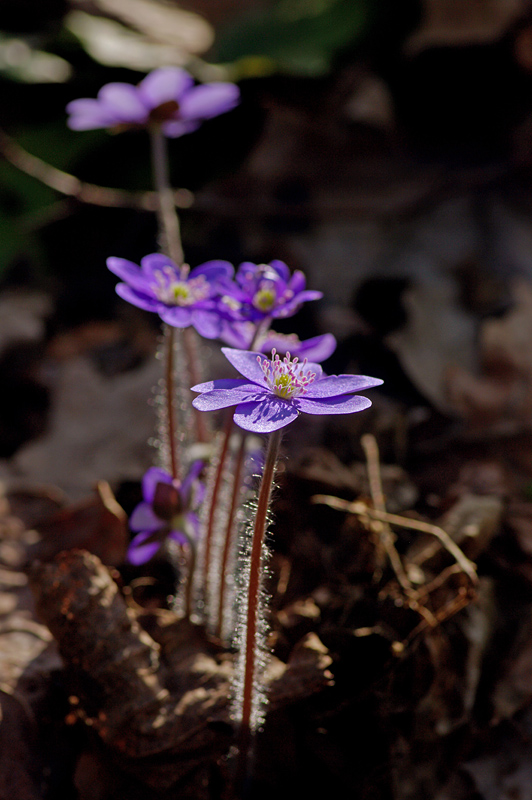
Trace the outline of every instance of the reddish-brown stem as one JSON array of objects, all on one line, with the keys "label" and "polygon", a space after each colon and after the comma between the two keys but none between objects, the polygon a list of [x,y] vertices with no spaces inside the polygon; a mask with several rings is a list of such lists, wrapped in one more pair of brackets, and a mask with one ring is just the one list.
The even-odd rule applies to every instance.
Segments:
[{"label": "reddish-brown stem", "polygon": [[278,430],[270,434],[259,494],[252,536],[246,616],[244,662],[244,677],[240,718],[239,751],[237,770],[237,785],[245,779],[251,748],[253,725],[252,715],[254,694],[254,681],[256,666],[257,636],[259,618],[262,581],[263,549],[268,516],[268,511],[282,431]]},{"label": "reddish-brown stem", "polygon": [[174,381],[174,352],[175,330],[173,327],[167,325],[164,332],[165,338],[164,342],[165,348],[165,387],[166,421],[170,469],[172,478],[179,479],[179,462],[177,448],[174,395],[173,391]]},{"label": "reddish-brown stem", "polygon": [[223,436],[224,436],[219,458],[219,462],[216,468],[216,475],[210,500],[210,505],[204,541],[203,576],[203,587],[205,607],[207,609],[209,598],[209,577],[214,524],[217,507],[217,502],[219,493],[232,430],[233,427],[232,410],[227,415]]},{"label": "reddish-brown stem", "polygon": [[[198,355],[198,338],[194,329],[190,327],[184,330],[184,345],[189,372],[190,386],[194,386],[201,382],[202,378],[198,369],[199,360]],[[200,411],[193,409],[196,429],[196,438],[198,443],[204,443],[208,442],[210,438],[205,415]]]},{"label": "reddish-brown stem", "polygon": [[226,575],[233,539],[233,525],[241,489],[241,476],[246,444],[246,437],[242,433],[240,443],[234,468],[234,481],[230,507],[225,530],[224,541],[221,565],[221,572],[218,609],[217,634],[221,640],[223,637],[223,619],[225,599],[226,583]]}]

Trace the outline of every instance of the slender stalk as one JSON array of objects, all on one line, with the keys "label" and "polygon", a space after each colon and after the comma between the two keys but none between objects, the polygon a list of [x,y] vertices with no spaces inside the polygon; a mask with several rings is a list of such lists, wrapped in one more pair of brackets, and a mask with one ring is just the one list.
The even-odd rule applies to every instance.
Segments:
[{"label": "slender stalk", "polygon": [[[211,498],[209,512],[204,540],[204,544],[202,568],[203,578],[203,593],[206,613],[208,617],[209,593],[209,578],[211,567],[211,555],[216,511],[221,512],[218,508],[218,500],[224,474],[230,438],[233,428],[233,410],[228,410],[224,429],[224,436]],[[236,502],[235,495],[238,495],[239,470],[235,476],[233,488],[232,501],[226,527],[226,531],[230,534],[233,519],[236,508]],[[270,323],[269,317],[256,326],[250,346],[251,351],[264,330]],[[225,578],[225,568],[228,556],[228,544],[225,539],[223,548],[224,556],[224,562],[220,576],[220,591],[223,598]],[[241,443],[242,449],[245,441],[245,434],[240,431]],[[202,422],[205,416],[197,412]],[[199,441],[206,441],[200,437]],[[199,378],[193,384],[199,382]],[[218,632],[221,626],[218,624]]]},{"label": "slender stalk", "polygon": [[270,434],[263,473],[260,487],[252,537],[247,594],[246,620],[245,624],[244,669],[241,707],[240,711],[239,750],[237,769],[237,786],[241,786],[247,775],[253,734],[255,730],[257,721],[253,719],[255,692],[256,665],[258,644],[259,616],[261,609],[261,592],[263,580],[263,549],[268,517],[268,512],[275,470],[282,434],[280,430]]},{"label": "slender stalk", "polygon": [[[202,381],[201,370],[197,368],[199,364],[198,349],[198,337],[195,330],[190,327],[184,330],[184,334],[183,341],[188,365],[190,382],[189,386],[194,386],[198,384]],[[193,408],[196,432],[196,439],[198,443],[207,443],[210,439],[209,430],[207,426],[207,422],[206,415],[194,408]]]},{"label": "slender stalk", "polygon": [[224,467],[228,451],[231,432],[233,425],[233,411],[231,409],[227,416],[224,431],[224,436],[219,457],[219,462],[216,468],[216,475],[211,498],[208,518],[204,538],[204,550],[202,567],[203,579],[203,593],[206,611],[208,615],[209,593],[209,577],[211,565],[211,555],[216,512],[217,512],[217,502],[224,471]]},{"label": "slender stalk", "polygon": [[[158,203],[157,212],[161,249],[167,255],[179,266],[183,263],[183,257],[179,221],[175,208],[173,191],[170,184],[168,157],[166,140],[159,125],[153,125],[149,128],[151,148],[152,168]],[[174,395],[175,357],[174,353],[175,337],[175,329],[165,324],[164,329],[164,363],[166,428],[168,442],[170,469],[173,478],[179,478],[179,462],[177,453],[176,422],[176,413]]]},{"label": "slender stalk", "polygon": [[234,468],[234,481],[230,507],[226,524],[225,531],[221,565],[220,569],[221,575],[219,590],[217,632],[218,637],[223,640],[223,623],[225,599],[227,582],[226,577],[233,540],[233,529],[234,521],[241,490],[241,476],[244,459],[246,443],[246,436],[241,436],[240,444]]},{"label": "slender stalk", "polygon": [[185,596],[185,617],[190,620],[193,609],[193,579],[196,563],[196,548],[195,544],[189,536],[188,539],[188,568],[186,577]]},{"label": "slender stalk", "polygon": [[166,389],[165,394],[167,433],[170,468],[173,479],[179,479],[179,463],[176,432],[176,418],[173,387],[174,385],[174,353],[175,331],[173,327],[166,325],[164,330],[165,360],[165,385]]},{"label": "slender stalk", "polygon": [[166,139],[159,124],[150,126],[151,155],[154,180],[158,201],[157,212],[159,231],[161,238],[161,250],[173,260],[178,266],[182,265],[184,258],[180,230],[179,219],[175,208],[174,193],[170,183],[168,156]]}]

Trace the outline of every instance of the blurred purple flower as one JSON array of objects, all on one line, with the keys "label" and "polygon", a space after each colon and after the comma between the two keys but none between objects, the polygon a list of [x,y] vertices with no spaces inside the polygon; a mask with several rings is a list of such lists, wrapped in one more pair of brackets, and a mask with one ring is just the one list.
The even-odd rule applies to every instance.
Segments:
[{"label": "blurred purple flower", "polygon": [[[269,330],[260,334],[254,344],[254,350],[263,353],[270,353],[274,348],[280,355],[284,355],[288,352],[294,357],[303,358],[320,363],[330,357],[336,348],[337,343],[335,337],[331,334],[324,334],[301,341],[296,334],[283,334],[273,330]],[[256,324],[249,322],[225,322],[219,338],[232,347],[248,351],[254,340],[257,328]]]},{"label": "blurred purple flower", "polygon": [[138,533],[133,539],[128,550],[127,559],[131,564],[140,565],[151,559],[160,548],[167,537],[181,544],[185,544],[197,536],[199,529],[199,519],[195,511],[201,503],[205,492],[203,484],[197,479],[204,463],[200,460],[193,463],[186,477],[182,482],[175,480],[165,471],[156,467],[149,469],[145,474],[142,482],[143,500],[134,510],[129,521],[131,530]]},{"label": "blurred purple flower", "polygon": [[116,285],[116,292],[125,300],[143,309],[157,313],[165,323],[174,327],[183,328],[192,325],[203,336],[210,339],[218,337],[221,333],[223,322],[219,312],[219,281],[229,281],[233,274],[233,267],[229,262],[214,260],[201,265],[191,270],[188,265],[177,266],[173,261],[163,254],[155,253],[142,258],[140,267],[132,262],[121,258],[111,257],[107,259],[107,265],[110,271],[126,282]]},{"label": "blurred purple flower", "polygon": [[295,420],[300,413],[319,414],[340,414],[360,411],[371,406],[371,401],[354,393],[380,385],[382,380],[365,376],[345,375],[325,377],[319,364],[304,360],[301,364],[297,358],[291,359],[289,352],[282,361],[273,349],[271,360],[255,352],[221,348],[225,355],[233,366],[243,375],[244,379],[217,380],[192,387],[201,394],[193,400],[193,406],[202,411],[216,410],[236,405],[233,419],[244,430],[259,433],[267,433],[280,429]]},{"label": "blurred purple flower", "polygon": [[152,71],[137,85],[115,82],[104,85],[100,90],[96,99],[84,98],[71,101],[66,109],[70,116],[67,123],[72,130],[85,130],[103,128],[122,130],[134,127],[144,127],[150,124],[160,124],[165,135],[174,138],[196,130],[204,121],[233,109],[239,103],[240,95],[238,87],[231,83],[209,83],[195,86],[192,76],[184,70],[177,67],[164,67]]},{"label": "blurred purple flower", "polygon": [[288,317],[294,314],[304,302],[322,298],[322,292],[306,290],[306,280],[304,274],[297,270],[291,275],[288,266],[282,261],[275,260],[267,264],[254,264],[246,261],[239,266],[233,282],[227,282],[221,299],[228,318],[237,321],[245,321],[260,322],[266,319]]}]

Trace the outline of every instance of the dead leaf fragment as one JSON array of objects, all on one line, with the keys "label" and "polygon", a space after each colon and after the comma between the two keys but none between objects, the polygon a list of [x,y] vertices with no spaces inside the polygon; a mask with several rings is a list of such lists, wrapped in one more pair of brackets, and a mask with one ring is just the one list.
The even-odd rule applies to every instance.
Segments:
[{"label": "dead leaf fragment", "polygon": [[406,42],[405,50],[408,55],[413,55],[429,47],[440,46],[457,46],[478,43],[487,43],[499,39],[509,27],[527,8],[526,0],[467,0],[466,2],[454,0],[424,0],[423,5],[424,11],[421,26]]}]

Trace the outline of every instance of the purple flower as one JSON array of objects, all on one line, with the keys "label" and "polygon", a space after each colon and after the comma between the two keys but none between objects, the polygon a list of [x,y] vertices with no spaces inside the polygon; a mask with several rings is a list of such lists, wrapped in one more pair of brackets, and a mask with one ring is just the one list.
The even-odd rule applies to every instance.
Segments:
[{"label": "purple flower", "polygon": [[144,127],[150,124],[160,124],[165,135],[174,138],[196,130],[203,121],[233,109],[239,103],[240,95],[238,87],[231,83],[210,83],[197,86],[189,73],[177,67],[164,67],[152,71],[137,85],[115,82],[104,85],[100,90],[96,99],[84,98],[71,101],[66,109],[70,116],[67,123],[72,130],[85,130],[103,128],[122,130],[134,127]]},{"label": "purple flower", "polygon": [[181,328],[192,325],[204,338],[216,338],[221,334],[222,322],[218,309],[219,283],[222,279],[229,281],[233,273],[233,265],[224,261],[210,261],[191,270],[188,265],[178,266],[165,255],[156,253],[145,256],[139,266],[125,259],[113,257],[107,259],[108,269],[124,281],[116,286],[117,293],[125,300],[139,307],[159,314],[162,320],[171,326]]},{"label": "purple flower", "polygon": [[188,474],[182,482],[175,480],[165,471],[155,467],[148,470],[142,480],[143,501],[134,509],[129,522],[131,530],[138,533],[131,542],[127,555],[128,562],[139,565],[151,559],[160,548],[167,537],[181,544],[189,543],[190,539],[197,536],[199,529],[199,519],[194,510],[201,504],[204,494],[204,486],[197,480],[204,463],[200,460],[193,463]]},{"label": "purple flower", "polygon": [[[297,356],[300,360],[306,358],[311,361],[321,362],[330,357],[336,348],[336,338],[330,333],[317,336],[301,341],[296,334],[283,334],[273,330],[269,330],[264,333],[260,334],[254,345],[255,350],[262,353],[270,353],[274,348],[281,356],[290,351],[292,357]],[[255,337],[257,325],[251,322],[225,322],[219,338],[232,347],[244,350],[249,349]]]},{"label": "purple flower", "polygon": [[243,375],[245,379],[216,380],[193,387],[200,395],[193,400],[193,406],[201,411],[216,410],[236,405],[233,419],[244,430],[259,433],[268,433],[282,428],[297,418],[300,413],[319,414],[340,414],[360,411],[371,406],[371,401],[354,393],[383,384],[382,380],[365,376],[346,375],[325,376],[319,364],[290,358],[289,352],[282,361],[273,349],[271,360],[256,352],[221,348],[225,355],[233,366]]},{"label": "purple flower", "polygon": [[322,292],[306,290],[306,280],[302,271],[296,271],[291,275],[288,266],[283,261],[275,260],[267,264],[254,264],[250,262],[244,262],[238,268],[234,282],[227,283],[221,301],[229,319],[237,321],[246,321],[259,322],[265,319],[288,317],[294,314],[304,302],[322,298]]}]

